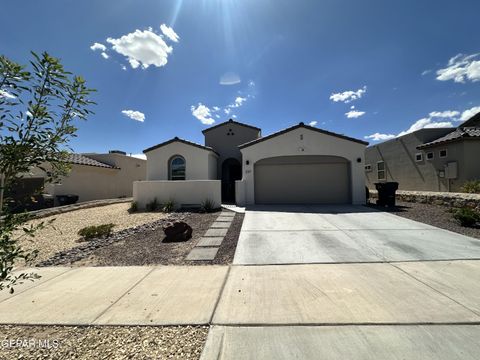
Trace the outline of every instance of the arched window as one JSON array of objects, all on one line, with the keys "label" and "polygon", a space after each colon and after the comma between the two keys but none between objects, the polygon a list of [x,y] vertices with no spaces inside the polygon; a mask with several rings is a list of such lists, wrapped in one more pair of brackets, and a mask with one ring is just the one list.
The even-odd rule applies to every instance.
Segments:
[{"label": "arched window", "polygon": [[169,163],[169,180],[185,180],[186,168],[186,164],[185,160],[182,156],[178,155],[174,155],[170,160]]}]

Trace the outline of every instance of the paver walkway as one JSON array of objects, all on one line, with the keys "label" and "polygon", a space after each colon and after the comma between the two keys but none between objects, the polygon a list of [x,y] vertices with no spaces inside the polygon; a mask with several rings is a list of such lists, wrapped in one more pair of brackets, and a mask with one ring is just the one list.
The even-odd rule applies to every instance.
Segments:
[{"label": "paver walkway", "polygon": [[196,245],[190,252],[186,258],[186,260],[195,261],[205,261],[214,260],[214,259],[223,240],[226,235],[236,213],[229,211],[222,211],[215,221],[206,232]]}]

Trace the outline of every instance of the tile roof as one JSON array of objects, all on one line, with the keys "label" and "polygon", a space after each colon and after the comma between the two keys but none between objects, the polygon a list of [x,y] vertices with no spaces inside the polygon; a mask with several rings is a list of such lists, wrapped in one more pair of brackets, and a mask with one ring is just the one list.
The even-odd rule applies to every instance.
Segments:
[{"label": "tile roof", "polygon": [[98,161],[81,154],[71,153],[70,153],[68,157],[67,162],[71,163],[72,164],[90,166],[97,167],[114,169],[118,169],[117,167],[101,162]]},{"label": "tile roof", "polygon": [[219,154],[212,149],[214,148],[209,147],[189,141],[176,137],[174,138],[169,140],[151,147],[147,148],[148,149],[143,150],[143,153],[146,153],[156,149],[167,145],[174,142],[179,142],[199,148],[205,150],[210,151],[218,155]]},{"label": "tile roof", "polygon": [[480,127],[466,127],[464,128],[458,128],[452,132],[448,134],[433,141],[417,146],[417,149],[421,149],[441,144],[457,141],[463,139],[480,138]]},{"label": "tile roof", "polygon": [[248,147],[258,143],[275,137],[291,131],[301,127],[307,129],[324,134],[340,138],[346,140],[359,143],[364,145],[368,145],[368,142],[339,134],[320,129],[307,125],[301,122],[299,124],[280,131],[274,133],[269,135],[246,143],[238,146],[240,149]]},{"label": "tile roof", "polygon": [[201,132],[204,134],[209,131],[215,129],[224,125],[231,124],[235,124],[241,126],[259,131],[261,131],[261,129],[257,127],[239,122],[235,121],[232,119],[229,120],[225,122],[223,122],[211,127],[204,130]]}]

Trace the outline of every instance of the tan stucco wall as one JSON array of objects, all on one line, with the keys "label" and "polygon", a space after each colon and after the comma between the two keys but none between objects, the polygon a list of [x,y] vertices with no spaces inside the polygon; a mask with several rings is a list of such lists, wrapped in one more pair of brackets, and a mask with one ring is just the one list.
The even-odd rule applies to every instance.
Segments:
[{"label": "tan stucco wall", "polygon": [[184,157],[186,162],[186,180],[203,180],[216,179],[216,173],[212,172],[216,165],[217,157],[213,152],[180,142],[174,142],[153,150],[146,153],[147,159],[147,180],[168,180],[169,164],[169,160],[175,155],[180,155]]},{"label": "tan stucco wall", "polygon": [[[254,166],[257,161],[272,157],[298,155],[322,155],[343,157],[350,162],[351,186],[352,203],[357,204],[364,204],[366,200],[365,193],[365,180],[364,165],[365,145],[337,137],[321,133],[305,128],[298,128],[291,131],[258,143],[252,146],[241,149],[243,157],[243,172],[242,185],[237,183],[238,188],[237,195],[242,192],[241,187],[244,187],[245,200],[238,199],[239,204],[254,204],[255,199],[254,178]],[[250,165],[245,165],[248,159]],[[361,162],[356,162],[359,157]]]},{"label": "tan stucco wall", "polygon": [[[256,139],[260,137],[260,131],[258,130],[236,124],[234,123],[228,122],[217,128],[208,131],[204,133],[205,139],[205,145],[213,148],[220,155],[218,160],[217,171],[218,178],[221,178],[221,173],[223,161],[229,158],[234,158],[242,162],[242,156],[240,151],[237,146]],[[234,135],[227,135],[227,134],[231,128]]]},{"label": "tan stucco wall", "polygon": [[[431,129],[427,131],[414,133],[367,148],[366,153],[366,164],[372,165],[372,171],[366,171],[367,186],[371,189],[375,189],[374,183],[379,182],[377,175],[377,161],[385,161],[387,181],[398,181],[400,190],[423,191],[459,191],[461,186],[468,180],[480,178],[480,162],[477,157],[480,152],[480,140],[469,140],[441,145],[422,150],[415,149],[417,146],[445,134],[449,130]],[[458,179],[448,179],[439,177],[439,171],[443,171],[449,162],[457,162],[458,170]],[[439,151],[447,149],[447,158],[439,158]],[[426,160],[426,152],[434,152],[434,160]],[[418,162],[414,159],[417,153],[423,153],[423,160]],[[426,133],[430,133],[429,140],[425,139]]]},{"label": "tan stucco wall", "polygon": [[159,203],[162,204],[172,200],[177,208],[183,205],[194,205],[199,206],[207,199],[211,200],[215,203],[215,207],[219,207],[221,203],[221,182],[218,180],[194,180],[190,181],[144,181],[134,182],[133,189],[133,197],[140,209],[144,209],[147,204],[156,198]]},{"label": "tan stucco wall", "polygon": [[[83,165],[73,164],[70,173],[65,177],[61,178],[59,182],[55,184],[47,184],[45,188],[45,192],[54,196],[59,195],[72,194],[79,195],[79,202],[94,200],[124,197],[131,197],[133,192],[133,181],[145,180],[146,174],[146,160],[135,158],[119,154],[85,154],[86,156],[119,168],[120,169],[112,169]],[[30,173],[34,176],[44,176],[43,170],[35,169]]]}]

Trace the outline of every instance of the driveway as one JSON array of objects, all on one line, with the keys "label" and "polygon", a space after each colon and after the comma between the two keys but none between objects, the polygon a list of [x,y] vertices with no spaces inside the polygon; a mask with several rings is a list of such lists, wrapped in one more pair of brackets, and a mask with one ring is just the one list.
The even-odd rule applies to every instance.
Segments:
[{"label": "driveway", "polygon": [[234,264],[291,264],[324,263],[376,262],[430,260],[480,259],[480,240],[472,238],[362,206],[255,206],[247,209],[235,255]]}]

